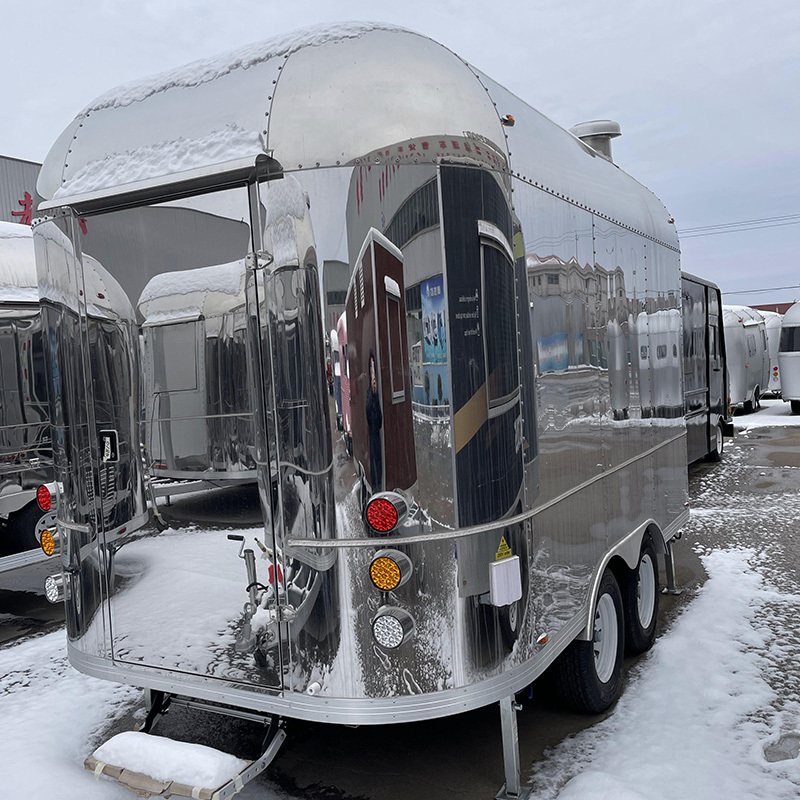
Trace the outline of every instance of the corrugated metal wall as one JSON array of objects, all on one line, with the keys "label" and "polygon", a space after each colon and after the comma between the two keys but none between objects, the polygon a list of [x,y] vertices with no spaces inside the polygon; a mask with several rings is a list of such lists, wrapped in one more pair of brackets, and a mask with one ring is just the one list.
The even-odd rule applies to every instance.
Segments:
[{"label": "corrugated metal wall", "polygon": [[0,155],[0,220],[10,222],[21,222],[22,216],[16,216],[11,212],[24,212],[25,208],[20,202],[25,200],[25,193],[28,192],[33,200],[33,212],[41,199],[36,192],[36,182],[41,165],[37,163],[20,160]]}]

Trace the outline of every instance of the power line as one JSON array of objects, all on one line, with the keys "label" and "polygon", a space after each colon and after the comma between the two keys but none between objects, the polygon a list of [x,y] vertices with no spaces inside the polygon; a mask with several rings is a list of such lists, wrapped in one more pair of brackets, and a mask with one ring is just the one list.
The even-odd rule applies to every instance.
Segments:
[{"label": "power line", "polygon": [[721,294],[728,295],[754,294],[778,291],[785,290],[800,289],[800,285],[792,285],[788,286],[767,288],[763,288],[748,290],[742,290],[723,292]]},{"label": "power line", "polygon": [[699,238],[697,237],[749,231],[770,228],[784,227],[790,225],[800,224],[800,219],[792,221],[765,225],[755,225],[747,227],[742,227],[696,233],[686,235],[680,234],[680,239]]},{"label": "power line", "polygon": [[737,226],[776,222],[780,221],[798,219],[800,218],[800,214],[792,214],[788,215],[778,216],[764,218],[747,220],[736,222],[722,223],[703,226],[698,226],[682,229],[681,230],[682,233],[692,233],[715,229],[735,227]]}]

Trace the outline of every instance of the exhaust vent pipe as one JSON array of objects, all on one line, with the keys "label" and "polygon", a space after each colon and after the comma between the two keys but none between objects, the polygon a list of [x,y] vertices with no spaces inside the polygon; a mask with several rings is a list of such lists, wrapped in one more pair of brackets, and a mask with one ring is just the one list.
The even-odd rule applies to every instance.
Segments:
[{"label": "exhaust vent pipe", "polygon": [[593,120],[577,124],[568,131],[578,138],[602,156],[613,163],[611,152],[611,139],[621,136],[620,124],[610,120]]}]

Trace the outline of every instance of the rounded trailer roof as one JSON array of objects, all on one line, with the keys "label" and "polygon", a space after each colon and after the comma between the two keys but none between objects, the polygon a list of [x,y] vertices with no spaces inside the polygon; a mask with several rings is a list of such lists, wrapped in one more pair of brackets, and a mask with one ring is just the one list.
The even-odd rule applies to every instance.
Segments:
[{"label": "rounded trailer roof", "polygon": [[[590,211],[603,209],[600,215],[677,249],[677,236],[664,206],[651,192],[564,129],[556,125],[442,45],[420,34],[385,24],[353,23],[303,29],[135,82],[106,93],[88,105],[63,132],[44,161],[37,189],[46,200],[42,208],[73,204],[85,210],[103,207],[101,200],[252,167],[258,156],[271,155],[286,172],[360,164],[466,162],[509,173]],[[502,124],[506,114],[515,117],[515,127]]]},{"label": "rounded trailer roof", "polygon": [[800,302],[797,302],[789,308],[783,316],[782,321],[782,326],[787,327],[800,325]]},{"label": "rounded trailer roof", "polygon": [[723,305],[723,321],[724,325],[731,326],[740,324],[750,324],[764,322],[764,318],[758,310],[745,306]]}]

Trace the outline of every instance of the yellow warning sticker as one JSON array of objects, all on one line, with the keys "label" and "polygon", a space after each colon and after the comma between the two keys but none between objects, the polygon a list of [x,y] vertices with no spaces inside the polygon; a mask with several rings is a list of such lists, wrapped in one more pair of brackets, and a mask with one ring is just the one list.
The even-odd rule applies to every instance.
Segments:
[{"label": "yellow warning sticker", "polygon": [[495,560],[498,561],[512,556],[512,552],[511,549],[506,541],[505,537],[502,537],[497,551],[495,556]]}]

